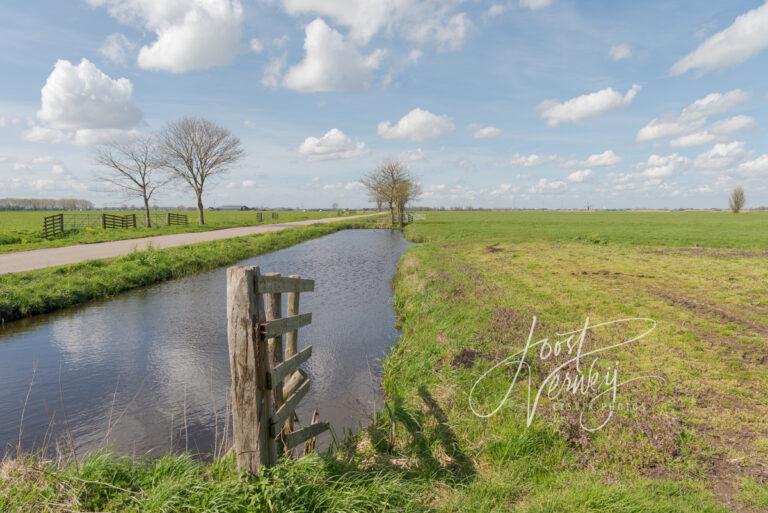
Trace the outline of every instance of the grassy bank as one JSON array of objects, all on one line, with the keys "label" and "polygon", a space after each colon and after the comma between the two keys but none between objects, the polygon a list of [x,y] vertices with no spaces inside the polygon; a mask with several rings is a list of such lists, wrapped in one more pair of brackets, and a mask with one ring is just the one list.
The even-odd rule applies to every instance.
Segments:
[{"label": "grassy bank", "polygon": [[0,318],[6,322],[18,318],[52,311],[99,298],[108,297],[123,291],[220,267],[250,257],[294,245],[302,241],[332,233],[339,230],[367,225],[368,220],[362,220],[309,226],[272,233],[201,243],[193,245],[161,250],[137,251],[127,255],[107,260],[95,260],[82,263],[35,271],[0,275]]},{"label": "grassy bank", "polygon": [[[334,454],[285,463],[252,480],[238,474],[227,459],[204,465],[179,455],[145,463],[95,455],[81,465],[36,470],[40,463],[15,460],[0,469],[0,505],[21,511],[399,511],[557,513],[760,513],[768,508],[768,468],[768,273],[762,213],[737,216],[721,213],[637,213],[635,217],[605,212],[589,218],[559,213],[427,213],[426,219],[407,227],[408,236],[424,242],[406,251],[395,279],[395,304],[403,337],[384,363],[385,406],[373,425]],[[588,316],[592,324],[637,316],[657,321],[655,330],[634,344],[605,353],[593,368],[601,372],[617,368],[620,381],[652,375],[620,387],[609,423],[592,433],[581,428],[581,414],[594,394],[543,396],[530,427],[526,425],[527,381],[520,381],[496,415],[481,419],[470,409],[469,392],[485,371],[522,349],[534,315],[538,319],[535,340],[579,328]],[[489,373],[476,391],[474,408],[486,413],[504,398],[515,372],[511,365]],[[524,359],[535,387],[559,368],[578,373],[564,353],[545,360],[537,351]],[[585,340],[586,349],[605,346],[638,333],[635,325],[619,325],[616,329],[592,330]],[[607,405],[601,403],[586,423],[605,418]]]},{"label": "grassy bank", "polygon": [[[764,217],[706,213],[602,214],[581,224],[582,214],[469,214],[433,214],[408,228],[408,234],[425,242],[406,253],[396,279],[396,303],[403,334],[385,366],[384,386],[398,435],[385,435],[392,428],[384,421],[377,436],[393,438],[395,451],[407,466],[443,476],[429,504],[439,511],[600,512],[764,512],[768,475],[768,372],[768,270],[765,265]],[[659,376],[665,381],[642,379],[620,388],[613,416],[604,428],[590,433],[580,427],[580,414],[594,395],[563,393],[550,400],[545,391],[531,426],[526,427],[527,385],[524,377],[495,416],[480,418],[470,410],[469,393],[482,374],[524,347],[534,315],[539,319],[534,340],[580,328],[588,316],[592,324],[631,317],[648,317],[659,323],[654,331],[637,343],[603,354],[595,368],[602,371],[617,366],[621,381],[643,376]],[[473,406],[482,413],[491,412],[508,391],[519,359],[514,357],[480,383]],[[526,358],[534,391],[554,371],[577,373],[564,351],[559,357],[543,358],[536,352]],[[587,349],[603,347],[640,333],[637,326],[593,331],[584,344]],[[599,244],[582,236],[595,232]]]},{"label": "grassy bank", "polygon": [[132,513],[209,512],[231,513],[274,512],[296,513],[321,511],[340,512],[422,511],[417,498],[422,485],[418,479],[408,478],[401,472],[364,470],[354,463],[313,455],[299,461],[283,463],[262,473],[256,478],[249,478],[238,472],[231,457],[208,464],[202,463],[185,456],[169,456],[148,462],[139,462],[107,455],[93,455],[78,465],[70,465],[63,469],[37,460],[10,460],[0,463],[0,511],[19,513],[59,513],[79,511]]},{"label": "grassy bank", "polygon": [[[28,212],[0,211],[0,253],[6,253],[39,249],[137,238],[178,233],[198,232],[237,227],[318,219],[338,216],[337,211],[279,211],[277,220],[271,220],[271,211],[264,211],[262,223],[257,221],[257,211],[206,211],[206,226],[197,225],[197,213],[193,211],[178,212],[188,216],[189,224],[185,226],[166,226],[162,219],[166,212],[153,212],[154,227],[139,226],[134,229],[103,229],[99,226],[68,230],[64,236],[48,239],[42,237],[42,221],[45,216],[60,213],[60,211],[51,212],[41,211]],[[97,223],[101,211],[65,213],[65,216],[90,216],[92,221]],[[107,213],[119,215],[136,214],[138,225],[144,224],[141,211],[108,211]],[[355,215],[355,211],[344,215]]]}]

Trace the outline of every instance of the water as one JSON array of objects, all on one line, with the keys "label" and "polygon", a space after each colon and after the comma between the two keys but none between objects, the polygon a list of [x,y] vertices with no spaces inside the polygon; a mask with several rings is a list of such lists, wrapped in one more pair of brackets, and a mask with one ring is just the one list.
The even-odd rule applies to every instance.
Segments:
[{"label": "water", "polygon": [[[0,442],[5,451],[19,442],[24,450],[55,446],[56,441],[81,453],[103,447],[121,453],[137,455],[185,450],[210,453],[223,433],[230,385],[226,331],[226,269],[218,270],[122,294],[115,298],[13,323],[0,330]],[[401,253],[409,245],[398,231],[350,229],[239,263],[259,266],[262,273],[296,274],[316,280],[315,292],[301,294],[300,313],[313,312],[313,323],[299,331],[299,349],[313,344],[313,354],[306,367],[311,380],[311,391],[302,401],[298,412],[302,422],[318,407],[322,420],[329,420],[337,433],[366,424],[378,402],[379,362],[397,338],[391,301],[391,280]]]}]

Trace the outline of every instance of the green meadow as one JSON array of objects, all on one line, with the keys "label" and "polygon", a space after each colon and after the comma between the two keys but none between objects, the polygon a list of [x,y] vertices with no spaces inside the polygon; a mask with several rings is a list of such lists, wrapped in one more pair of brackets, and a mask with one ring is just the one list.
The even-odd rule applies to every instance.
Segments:
[{"label": "green meadow", "polygon": [[143,211],[107,211],[102,213],[119,215],[136,214],[138,228],[122,229],[102,229],[97,223],[102,211],[76,212],[64,212],[66,220],[73,216],[89,216],[96,226],[85,226],[75,229],[68,229],[64,236],[47,239],[43,238],[42,227],[44,217],[60,213],[60,211],[0,211],[0,254],[10,252],[128,239],[167,234],[204,231],[262,224],[277,223],[334,217],[338,215],[337,211],[278,211],[278,219],[271,220],[272,211],[263,211],[263,220],[259,223],[256,211],[205,211],[206,223],[203,227],[197,224],[197,211],[180,211],[175,213],[186,214],[190,224],[183,226],[176,225],[168,226],[162,221],[167,211],[153,211],[153,222],[157,224],[148,229],[144,224]]},{"label": "green meadow", "polygon": [[[0,468],[0,508],[12,511],[346,511],[520,512],[526,513],[758,513],[768,510],[768,340],[768,213],[678,212],[429,212],[404,230],[417,243],[404,254],[393,284],[401,338],[384,363],[385,404],[372,425],[357,436],[339,442],[336,452],[283,463],[253,479],[237,472],[230,457],[204,464],[182,455],[149,461],[94,455],[78,463],[59,465],[29,456],[6,460]],[[580,388],[584,393],[546,389],[528,426],[528,378],[534,392],[549,377],[591,373],[617,376],[616,401],[597,400],[598,391]],[[645,319],[593,328],[583,339],[584,352],[608,347],[655,328],[635,342],[601,353],[598,362],[586,356],[579,367],[566,343],[544,354],[542,345],[520,357],[535,317],[537,322],[532,340],[561,340],[560,334],[579,330],[588,318],[591,325],[626,319]],[[519,366],[525,376],[509,389]]]}]

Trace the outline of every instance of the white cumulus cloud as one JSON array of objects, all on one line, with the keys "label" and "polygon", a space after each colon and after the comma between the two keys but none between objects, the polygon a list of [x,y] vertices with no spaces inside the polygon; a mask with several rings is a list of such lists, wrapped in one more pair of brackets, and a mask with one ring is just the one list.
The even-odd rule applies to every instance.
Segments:
[{"label": "white cumulus cloud", "polygon": [[496,127],[490,126],[485,127],[481,127],[475,130],[473,134],[473,139],[485,139],[498,137],[501,133],[501,130]]},{"label": "white cumulus cloud", "polygon": [[732,25],[708,38],[692,52],[675,63],[670,70],[673,75],[679,75],[692,70],[699,70],[703,72],[711,71],[733,66],[744,62],[768,47],[768,1],[761,6],[738,16]]},{"label": "white cumulus cloud", "polygon": [[613,45],[610,49],[609,54],[612,60],[617,61],[628,59],[632,57],[632,51],[631,47],[627,44],[619,44],[617,45]]},{"label": "white cumulus cloud", "polygon": [[533,185],[529,188],[528,192],[533,193],[539,193],[554,192],[563,189],[567,186],[566,182],[559,180],[549,180],[545,178],[541,178]]},{"label": "white cumulus cloud", "polygon": [[747,161],[740,164],[738,169],[742,172],[747,174],[768,173],[768,154],[764,154],[752,160]]},{"label": "white cumulus cloud", "polygon": [[438,137],[454,129],[454,124],[447,116],[434,114],[426,110],[415,108],[404,116],[394,125],[387,121],[380,122],[376,130],[380,136],[386,139],[407,139],[415,141],[421,141]]},{"label": "white cumulus cloud", "polygon": [[333,128],[324,134],[321,138],[313,137],[307,137],[303,143],[298,147],[298,153],[308,159],[313,161],[320,160],[333,160],[350,158],[358,156],[366,152],[366,145],[362,142],[354,142],[340,130]]},{"label": "white cumulus cloud", "polygon": [[612,150],[607,150],[602,153],[590,155],[583,163],[584,165],[594,167],[605,167],[617,164],[623,160],[623,159]]},{"label": "white cumulus cloud", "polygon": [[93,7],[106,7],[110,15],[122,23],[143,28],[155,34],[156,40],[140,49],[138,56],[138,65],[145,69],[160,70],[178,73],[230,64],[239,51],[243,17],[243,10],[240,0],[87,0]]},{"label": "white cumulus cloud", "polygon": [[514,166],[531,167],[538,166],[557,159],[557,155],[543,155],[533,154],[525,155],[517,153],[511,157],[510,163]]},{"label": "white cumulus cloud", "polygon": [[552,4],[553,0],[518,0],[521,7],[527,8],[532,10],[536,10],[545,8]]},{"label": "white cumulus cloud", "polygon": [[727,168],[734,166],[740,162],[747,154],[744,143],[740,141],[735,141],[730,143],[719,143],[714,145],[712,149],[699,155],[693,163],[696,168],[712,170],[728,170]]},{"label": "white cumulus cloud", "polygon": [[366,44],[378,33],[384,31],[401,35],[410,41],[422,44],[431,43],[443,50],[455,50],[461,47],[472,24],[465,13],[458,11],[461,1],[451,0],[283,0],[283,6],[290,15],[313,14],[329,18],[335,23],[348,28],[351,39],[358,44]]},{"label": "white cumulus cloud", "polygon": [[578,183],[584,182],[593,172],[589,169],[585,169],[579,170],[573,172],[568,175],[567,180],[571,182]]},{"label": "white cumulus cloud", "polygon": [[343,36],[318,17],[307,26],[304,47],[306,53],[304,60],[289,70],[284,78],[283,83],[287,88],[303,92],[320,92],[362,90],[368,87],[383,55],[382,50],[377,50],[367,56],[362,56],[354,45],[345,41]]},{"label": "white cumulus cloud", "polygon": [[23,135],[28,141],[39,142],[89,144],[101,142],[107,138],[120,138],[134,133],[132,129],[142,123],[142,113],[134,103],[132,82],[125,78],[113,79],[104,73],[88,60],[83,59],[77,66],[66,60],[58,60],[41,91],[41,107],[37,114],[40,125],[34,126]]},{"label": "white cumulus cloud", "polygon": [[119,33],[115,33],[106,37],[102,45],[99,50],[100,53],[111,62],[120,65],[125,66],[128,61],[129,54],[135,49],[136,45],[129,40],[125,35]]},{"label": "white cumulus cloud", "polygon": [[574,122],[597,116],[630,104],[634,99],[641,88],[639,85],[635,84],[623,95],[610,87],[596,92],[579,96],[563,102],[559,102],[555,100],[548,100],[541,103],[538,108],[542,117],[547,120],[548,126],[556,126],[562,123]]},{"label": "white cumulus cloud", "polygon": [[655,118],[638,131],[636,138],[637,142],[644,142],[662,139],[675,138],[671,145],[679,147],[686,147],[713,141],[717,135],[724,135],[753,126],[754,120],[746,116],[737,116],[715,123],[710,131],[704,129],[709,117],[729,111],[747,101],[749,97],[748,93],[738,88],[724,93],[711,93],[687,106],[675,117]]}]

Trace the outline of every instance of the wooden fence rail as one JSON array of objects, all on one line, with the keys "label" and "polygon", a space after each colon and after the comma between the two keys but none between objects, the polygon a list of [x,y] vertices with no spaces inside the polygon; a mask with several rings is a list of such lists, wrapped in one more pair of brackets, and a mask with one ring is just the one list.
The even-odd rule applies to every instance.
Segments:
[{"label": "wooden fence rail", "polygon": [[[280,457],[292,455],[295,447],[305,442],[305,452],[313,450],[315,437],[330,428],[328,423],[320,421],[316,413],[308,426],[296,429],[298,404],[310,390],[310,381],[306,373],[299,368],[313,354],[311,345],[298,353],[298,329],[311,323],[311,313],[299,314],[299,293],[314,291],[314,281],[296,276],[283,277],[278,274],[260,274],[258,266],[236,266],[228,269],[227,278],[228,343],[231,374],[234,449],[239,467],[256,474],[261,466],[274,465]],[[287,294],[287,317],[282,314],[282,293]]]},{"label": "wooden fence rail", "polygon": [[136,214],[121,215],[107,214],[102,214],[102,228],[107,229],[118,229],[137,228]]},{"label": "wooden fence rail", "polygon": [[188,225],[188,216],[185,214],[181,214],[170,212],[168,212],[166,216],[166,224],[170,226],[171,225]]},{"label": "wooden fence rail", "polygon": [[44,217],[43,224],[43,238],[50,238],[64,233],[64,227],[63,214],[55,214],[57,215],[48,216]]}]

